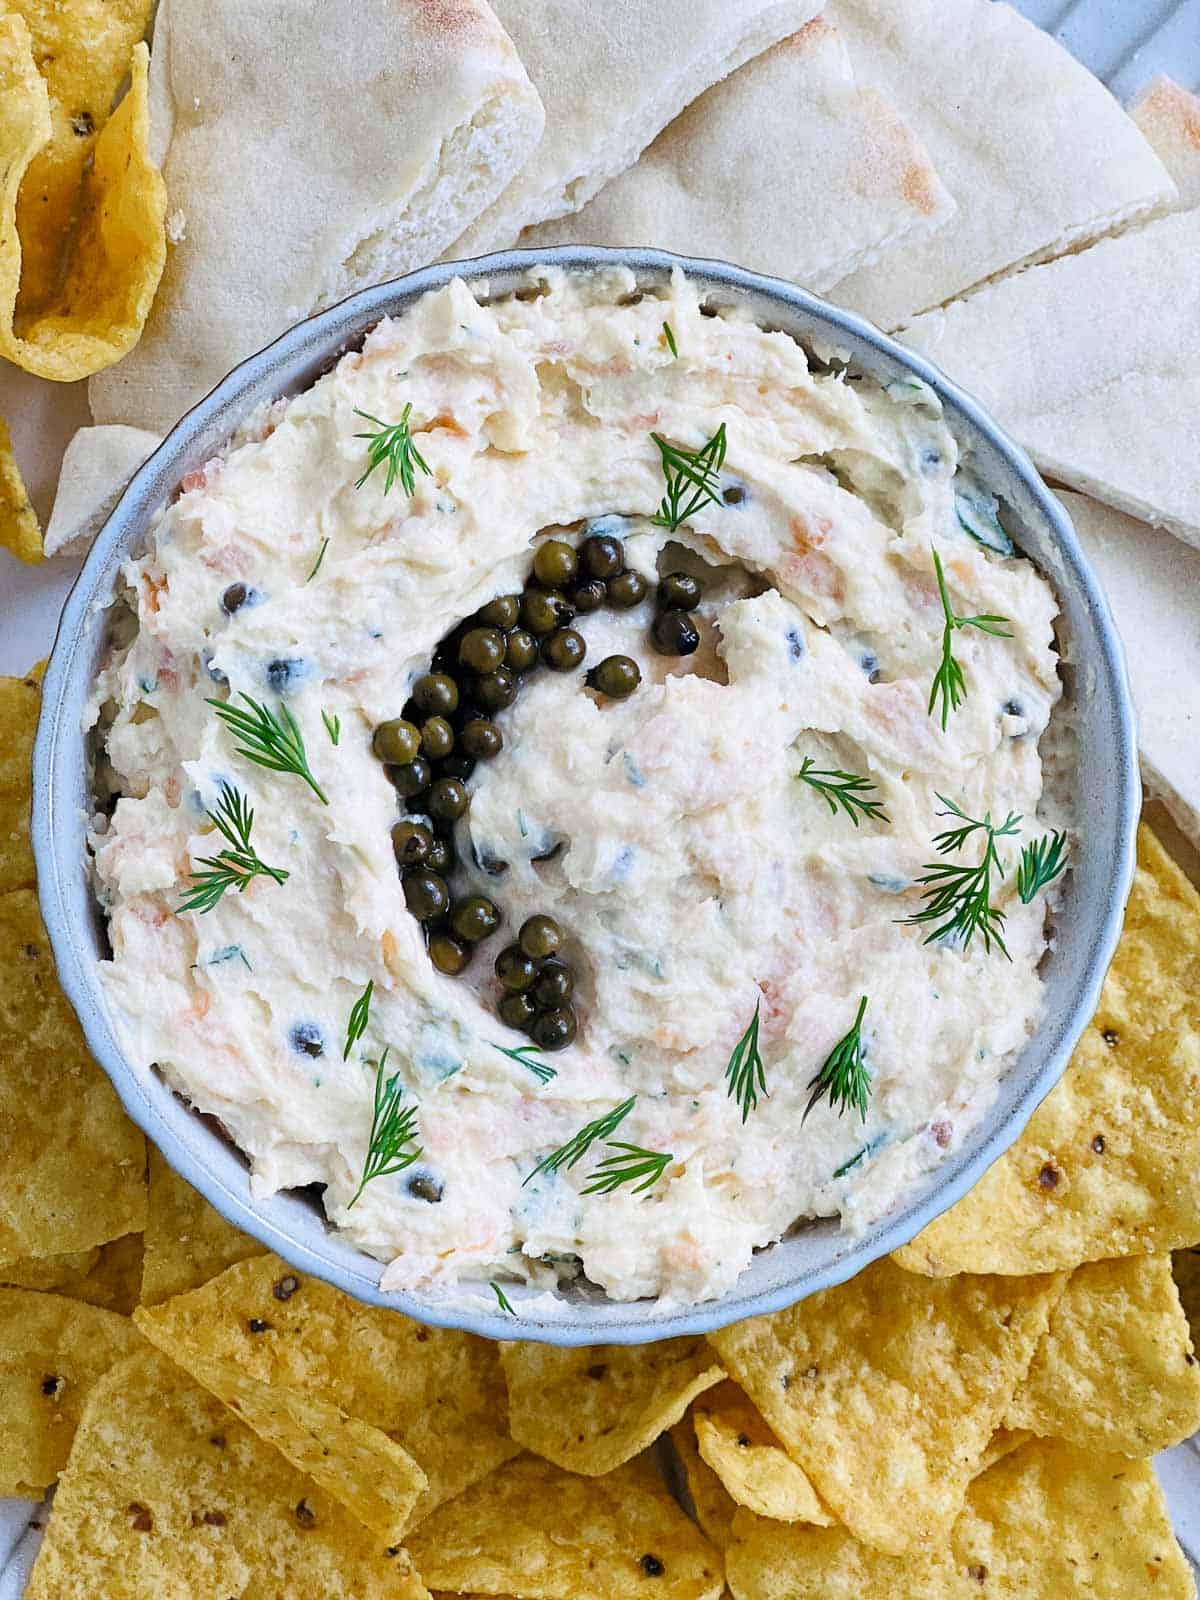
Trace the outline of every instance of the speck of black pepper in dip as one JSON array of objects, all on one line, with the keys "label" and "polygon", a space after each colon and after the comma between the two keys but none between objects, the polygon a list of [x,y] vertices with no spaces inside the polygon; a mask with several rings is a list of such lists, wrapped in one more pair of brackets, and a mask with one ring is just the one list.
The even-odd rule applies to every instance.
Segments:
[{"label": "speck of black pepper in dip", "polygon": [[41,1391],[44,1396],[54,1396],[58,1391],[60,1386],[61,1380],[58,1376],[52,1375],[47,1375],[42,1379],[41,1386]]},{"label": "speck of black pepper in dip", "polygon": [[640,1565],[643,1573],[649,1577],[661,1577],[665,1571],[664,1563],[655,1555],[648,1553],[640,1557]]},{"label": "speck of black pepper in dip", "polygon": [[1046,1191],[1052,1191],[1057,1188],[1061,1178],[1061,1174],[1057,1168],[1050,1163],[1046,1163],[1039,1172],[1037,1180],[1039,1187]]},{"label": "speck of black pepper in dip", "polygon": [[308,1503],[306,1499],[301,1499],[297,1504],[294,1511],[295,1518],[301,1528],[310,1529],[315,1526],[317,1519],[315,1512]]},{"label": "speck of black pepper in dip", "polygon": [[1104,1154],[1106,1147],[1106,1142],[1103,1134],[1096,1134],[1091,1141],[1091,1149],[1097,1154]]},{"label": "speck of black pepper in dip", "polygon": [[272,1292],[275,1299],[282,1302],[290,1300],[300,1287],[300,1281],[295,1275],[286,1275],[277,1281],[273,1286]]},{"label": "speck of black pepper in dip", "polygon": [[145,1506],[138,1502],[131,1502],[127,1509],[133,1529],[140,1532],[149,1532],[153,1530],[154,1524],[152,1513]]},{"label": "speck of black pepper in dip", "polygon": [[1106,1045],[1111,1048],[1115,1048],[1119,1042],[1119,1035],[1115,1029],[1107,1028],[1102,1031],[1102,1037]]},{"label": "speck of black pepper in dip", "polygon": [[248,1329],[251,1334],[260,1334],[271,1329],[272,1325],[269,1321],[256,1317],[252,1317],[248,1319]]}]

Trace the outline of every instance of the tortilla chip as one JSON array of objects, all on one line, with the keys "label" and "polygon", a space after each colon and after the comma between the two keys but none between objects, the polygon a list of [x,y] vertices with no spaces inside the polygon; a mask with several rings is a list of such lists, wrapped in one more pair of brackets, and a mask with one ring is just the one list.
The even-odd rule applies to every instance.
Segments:
[{"label": "tortilla chip", "polygon": [[0,676],[0,895],[19,888],[34,888],[36,877],[29,836],[32,749],[40,708],[41,665],[21,678]]},{"label": "tortilla chip", "polygon": [[703,1337],[636,1345],[562,1349],[530,1342],[504,1343],[499,1349],[508,1391],[510,1433],[517,1443],[570,1471],[593,1476],[604,1474],[636,1456],[683,1416],[694,1396],[722,1380],[724,1373]]},{"label": "tortilla chip", "polygon": [[205,1199],[171,1168],[153,1145],[148,1150],[148,1194],[145,1245],[140,1302],[151,1306],[203,1284],[238,1262],[264,1254],[263,1244],[225,1220]]},{"label": "tortilla chip", "polygon": [[20,310],[36,310],[57,288],[84,172],[118,91],[129,70],[131,52],[146,31],[153,8],[152,0],[51,0],[8,0],[7,10],[21,16],[29,29],[34,57],[48,92],[52,127],[49,141],[31,161],[20,190],[17,209],[17,226],[22,248]]},{"label": "tortilla chip", "polygon": [[1175,1252],[1172,1260],[1173,1274],[1184,1310],[1189,1322],[1194,1346],[1200,1350],[1200,1246]]},{"label": "tortilla chip", "polygon": [[963,1198],[893,1257],[910,1271],[941,1277],[965,1271],[1019,1274],[1074,1267],[1084,1261],[1171,1250],[1200,1240],[1200,1116],[1200,896],[1145,825],[1139,831],[1137,872],[1122,937],[1096,1013],[1058,1086],[1038,1108],[1022,1136]]},{"label": "tortilla chip", "polygon": [[35,894],[26,889],[0,896],[0,1141],[3,1147],[4,1182],[0,1189],[0,1263],[86,1249],[144,1228],[146,1207],[144,1140],[125,1115],[107,1077],[89,1056],[77,1022],[58,985]]},{"label": "tortilla chip", "polygon": [[894,1555],[945,1541],[978,1466],[1045,1329],[1065,1280],[1060,1275],[1038,1278],[964,1277],[933,1284],[905,1273],[885,1258],[844,1285],[818,1292],[787,1310],[719,1330],[709,1338],[789,1455],[803,1467],[821,1498],[859,1539]]},{"label": "tortilla chip", "polygon": [[11,437],[7,424],[0,418],[0,546],[27,563],[36,563],[43,559],[42,533],[12,449]]},{"label": "tortilla chip", "polygon": [[275,1256],[260,1256],[235,1265],[201,1288],[134,1315],[144,1334],[186,1367],[196,1358],[236,1368],[246,1378],[324,1400],[388,1435],[414,1459],[429,1481],[413,1515],[413,1523],[520,1452],[507,1431],[507,1401],[497,1345],[456,1331],[427,1328],[391,1310],[367,1306],[314,1278],[298,1275]]},{"label": "tortilla chip", "polygon": [[75,1298],[74,1289],[85,1278],[100,1259],[100,1246],[88,1250],[44,1257],[31,1257],[6,1263],[0,1269],[0,1287],[20,1287],[45,1292],[62,1292]]},{"label": "tortilla chip", "polygon": [[834,1520],[819,1499],[803,1469],[788,1456],[754,1405],[736,1385],[727,1381],[703,1396],[692,1408],[698,1451],[736,1503],[745,1506],[759,1515],[785,1521],[802,1521],[828,1527]]},{"label": "tortilla chip", "polygon": [[1028,1429],[1011,1429],[1003,1427],[996,1430],[984,1453],[979,1469],[978,1475],[988,1470],[1000,1460],[1030,1441],[1035,1435]]},{"label": "tortilla chip", "polygon": [[693,1517],[710,1543],[723,1553],[729,1541],[737,1505],[720,1480],[700,1455],[693,1421],[689,1416],[669,1429],[668,1437],[671,1449],[667,1456],[668,1477],[673,1493]]},{"label": "tortilla chip", "polygon": [[1039,1440],[1011,1453],[971,1485],[967,1505],[955,1526],[951,1546],[895,1558],[858,1544],[847,1532],[778,1523],[738,1510],[727,1558],[730,1585],[739,1600],[863,1600],[886,1596],[904,1600],[961,1600],[974,1595],[1126,1600],[1152,1594],[1156,1600],[1195,1600],[1188,1562],[1174,1539],[1161,1490],[1149,1464],[1114,1455],[1080,1451],[1059,1441]]},{"label": "tortilla chip", "polygon": [[1005,1425],[1063,1438],[1084,1447],[1145,1457],[1176,1444],[1200,1428],[1200,1369],[1195,1360],[1187,1321],[1172,1277],[1170,1257],[1163,1255],[1090,1263],[1077,1269],[1051,1315],[1049,1327],[1009,1408]]},{"label": "tortilla chip", "polygon": [[220,1402],[164,1359],[148,1352],[119,1364],[96,1387],[85,1411],[25,1600],[223,1600],[244,1595],[271,1600],[428,1600],[403,1551],[388,1555],[377,1540],[307,1478],[267,1447]]},{"label": "tortilla chip", "polygon": [[0,1495],[39,1495],[60,1476],[87,1398],[96,1381],[143,1343],[129,1319],[58,1296],[24,1289],[0,1288]]},{"label": "tortilla chip", "polygon": [[722,1590],[723,1572],[719,1554],[673,1501],[651,1459],[645,1455],[604,1476],[587,1478],[571,1474],[538,1457],[524,1454],[437,1511],[407,1542],[413,1561],[430,1587],[459,1593],[518,1594],[526,1600],[622,1600],[641,1594],[659,1600],[715,1600]]},{"label": "tortilla chip", "polygon": [[138,1303],[142,1270],[142,1234],[133,1233],[91,1250],[44,1258],[32,1257],[0,1266],[0,1286],[24,1287],[59,1294],[128,1317]]},{"label": "tortilla chip", "polygon": [[53,131],[49,95],[35,67],[29,32],[20,16],[0,16],[0,140],[4,178],[0,193],[0,354],[35,375],[63,382],[86,377],[119,360],[137,343],[165,264],[165,186],[148,156],[147,48],[139,43],[132,52],[130,89],[95,141],[92,167],[84,183],[79,217],[64,280],[34,314],[17,317],[17,300],[22,274],[22,251],[15,220],[19,189],[34,157],[50,143]]}]

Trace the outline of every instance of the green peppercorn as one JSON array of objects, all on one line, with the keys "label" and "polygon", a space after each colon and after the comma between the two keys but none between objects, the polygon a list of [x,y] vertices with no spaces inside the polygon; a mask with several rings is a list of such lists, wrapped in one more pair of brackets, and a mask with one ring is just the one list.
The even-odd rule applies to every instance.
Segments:
[{"label": "green peppercorn", "polygon": [[393,719],[379,724],[375,730],[372,741],[373,752],[383,762],[395,764],[407,764],[417,756],[420,746],[420,732],[412,723],[404,719]]},{"label": "green peppercorn", "polygon": [[587,573],[594,578],[605,579],[613,578],[622,572],[624,564],[624,551],[621,541],[606,535],[593,535],[584,540],[581,549],[582,564]]},{"label": "green peppercorn", "polygon": [[505,650],[505,636],[495,628],[477,628],[467,632],[459,647],[458,658],[461,664],[480,674],[490,673],[503,663]]},{"label": "green peppercorn", "polygon": [[445,881],[437,874],[427,871],[409,873],[402,882],[407,907],[417,919],[423,922],[432,920],[442,915],[449,905],[449,892]]},{"label": "green peppercorn", "polygon": [[498,755],[503,747],[503,734],[495,722],[485,719],[473,719],[465,724],[462,731],[462,747],[469,756],[479,759],[491,759]]},{"label": "green peppercorn", "polygon": [[469,962],[472,952],[470,946],[443,931],[439,931],[431,936],[429,943],[429,952],[432,963],[437,970],[447,975],[456,976],[462,972]]},{"label": "green peppercorn", "polygon": [[511,992],[504,995],[498,1003],[497,1010],[500,1017],[508,1026],[521,1031],[526,1031],[536,1015],[534,1005],[528,996],[522,993]]},{"label": "green peppercorn", "polygon": [[388,777],[397,791],[403,798],[410,799],[428,786],[431,778],[431,769],[429,763],[420,756],[408,763],[400,765],[389,765],[386,769]]},{"label": "green peppercorn", "polygon": [[523,923],[519,933],[519,944],[524,953],[536,960],[541,960],[554,954],[561,942],[561,931],[556,921],[545,914],[534,914]]},{"label": "green peppercorn", "polygon": [[562,672],[570,671],[581,664],[586,654],[586,644],[582,636],[575,629],[561,628],[544,638],[541,645],[541,655],[545,665],[553,671]]},{"label": "green peppercorn", "polygon": [[587,685],[610,699],[623,700],[635,692],[641,681],[641,674],[637,663],[630,657],[618,654],[607,657],[588,672],[586,680]]},{"label": "green peppercorn", "polygon": [[432,717],[425,721],[421,729],[421,753],[431,760],[439,760],[449,755],[454,746],[454,732],[449,722],[443,717]]},{"label": "green peppercorn", "polygon": [[667,611],[658,614],[651,627],[651,640],[656,651],[660,654],[668,656],[685,656],[694,653],[700,642],[700,636],[692,620],[685,612]]},{"label": "green peppercorn", "polygon": [[446,836],[434,835],[425,864],[428,870],[444,876],[448,875],[456,863],[457,857],[452,843]]},{"label": "green peppercorn", "polygon": [[540,1011],[557,1010],[572,998],[574,988],[574,977],[570,968],[561,960],[551,959],[543,964],[534,983],[532,992],[535,1005]]},{"label": "green peppercorn", "polygon": [[434,843],[434,834],[422,824],[401,820],[392,827],[391,835],[396,861],[401,868],[413,868],[427,863]]},{"label": "green peppercorn", "polygon": [[494,970],[505,989],[514,992],[523,992],[531,986],[539,972],[538,964],[516,944],[505,947],[496,959]]},{"label": "green peppercorn", "polygon": [[640,603],[646,595],[648,586],[646,581],[637,571],[629,570],[620,573],[607,581],[606,587],[609,605],[619,609],[631,609]]},{"label": "green peppercorn", "polygon": [[516,698],[518,685],[515,675],[506,667],[499,667],[497,670],[477,679],[474,688],[475,696],[487,711],[499,711],[512,704]]},{"label": "green peppercorn", "polygon": [[442,777],[430,786],[427,806],[429,815],[439,822],[455,821],[467,811],[469,799],[464,783],[458,778]]},{"label": "green peppercorn", "polygon": [[525,629],[540,638],[571,621],[570,609],[562,595],[556,592],[529,588],[523,593],[520,609],[520,619]]},{"label": "green peppercorn", "polygon": [[515,627],[507,633],[505,653],[505,666],[515,672],[528,672],[538,661],[538,647],[537,640],[533,634],[524,628]]},{"label": "green peppercorn", "polygon": [[603,606],[607,598],[607,592],[604,582],[597,578],[589,578],[574,585],[568,594],[569,602],[577,614],[584,615],[593,613]]},{"label": "green peppercorn", "polygon": [[549,587],[558,587],[571,581],[575,576],[578,565],[578,559],[575,549],[563,540],[551,539],[541,545],[535,553],[533,561],[533,572],[537,581]]},{"label": "green peppercorn", "polygon": [[657,592],[657,602],[660,609],[687,612],[695,610],[701,600],[701,588],[695,577],[683,571],[676,571],[664,575],[659,582]]},{"label": "green peppercorn", "polygon": [[518,620],[520,597],[517,593],[498,597],[481,608],[477,614],[477,621],[484,626],[506,630],[512,628]]},{"label": "green peppercorn", "polygon": [[413,686],[412,699],[419,712],[426,716],[449,716],[457,709],[459,698],[459,689],[454,679],[446,673],[436,672],[419,677]]},{"label": "green peppercorn", "polygon": [[545,1051],[555,1051],[565,1048],[575,1039],[577,1031],[577,1020],[573,1008],[566,1007],[537,1015],[529,1027],[529,1032],[535,1043]]},{"label": "green peppercorn", "polygon": [[500,912],[492,901],[483,896],[476,895],[467,897],[453,906],[450,916],[450,924],[455,936],[473,945],[486,939],[499,927],[501,919]]},{"label": "green peppercorn", "polygon": [[456,778],[465,782],[472,774],[476,765],[475,759],[467,753],[456,751],[439,761],[437,768],[438,776]]}]

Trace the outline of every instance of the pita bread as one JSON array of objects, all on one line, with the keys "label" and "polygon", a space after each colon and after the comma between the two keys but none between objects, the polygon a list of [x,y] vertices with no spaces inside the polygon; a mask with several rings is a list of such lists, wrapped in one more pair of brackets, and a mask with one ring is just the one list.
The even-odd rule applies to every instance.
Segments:
[{"label": "pita bread", "polygon": [[236,363],[271,340],[290,323],[364,285],[410,271],[436,257],[521,167],[541,134],[542,108],[509,39],[484,0],[327,0],[320,6],[295,6],[287,0],[212,0],[160,9],[155,36],[155,74],[156,140],[161,140],[164,101],[173,119],[164,171],[171,200],[168,229],[173,244],[154,313],[137,350],[89,390],[94,419],[164,431]]},{"label": "pita bread", "polygon": [[1101,83],[1046,33],[995,0],[835,0],[828,13],[844,36],[858,82],[872,85],[904,108],[959,208],[951,227],[904,245],[838,285],[830,297],[891,329],[921,311],[942,304],[988,278],[1087,241],[1175,198],[1171,180],[1145,140]]},{"label": "pita bread", "polygon": [[497,0],[496,8],[546,106],[546,134],[538,150],[493,206],[479,217],[446,254],[456,260],[512,245],[523,228],[579,210],[607,181],[631,166],[656,135],[702,92],[747,61],[808,23],[823,7],[820,0],[609,0],[601,9],[591,0]]},{"label": "pita bread", "polygon": [[1200,546],[1200,456],[1195,447],[1200,394],[1200,209],[1159,218],[1142,228],[984,288],[966,300],[918,318],[904,334],[903,341],[930,358],[975,395],[1018,440],[1047,475]]},{"label": "pita bread", "polygon": [[44,539],[45,554],[49,557],[76,544],[89,543],[111,513],[131,476],[159,443],[159,435],[143,429],[117,424],[81,428],[71,439],[64,454],[57,492]]},{"label": "pita bread", "polygon": [[1164,74],[1160,74],[1147,85],[1131,108],[1131,116],[1170,174],[1179,191],[1178,207],[1186,210],[1200,206],[1200,97],[1191,93]]},{"label": "pita bread", "polygon": [[722,257],[796,281],[820,293],[899,239],[940,226],[955,208],[922,146],[898,111],[878,91],[856,87],[845,48],[833,26],[820,16],[701,96],[665,129],[631,169],[613,180],[580,212],[526,231],[520,244],[538,246],[570,242],[652,245],[694,255]]},{"label": "pita bread", "polygon": [[1194,693],[1180,694],[1179,686],[1200,683],[1200,630],[1197,626],[1196,603],[1200,593],[1200,554],[1171,536],[1080,495],[1060,491],[1060,497],[1105,588],[1123,643],[1138,719],[1138,745],[1143,777],[1149,790],[1161,798],[1185,833],[1200,844],[1200,699]]}]

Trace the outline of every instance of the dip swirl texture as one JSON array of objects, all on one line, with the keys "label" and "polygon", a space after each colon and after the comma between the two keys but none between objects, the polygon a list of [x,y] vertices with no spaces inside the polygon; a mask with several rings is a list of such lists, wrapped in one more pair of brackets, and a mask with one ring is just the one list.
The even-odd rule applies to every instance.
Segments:
[{"label": "dip swirl texture", "polygon": [[[458,280],[377,329],[306,393],[275,405],[183,487],[125,573],[130,622],[115,638],[95,691],[101,782],[117,799],[94,823],[95,875],[114,951],[104,973],[131,1061],[158,1068],[199,1110],[217,1116],[251,1160],[255,1193],[321,1183],[329,1219],[386,1266],[383,1286],[426,1289],[505,1274],[547,1287],[580,1272],[618,1299],[701,1300],[725,1292],[759,1249],[803,1217],[837,1215],[856,1229],[884,1213],[975,1124],[1040,1014],[1045,900],[1022,904],[1009,876],[996,891],[1008,953],[926,937],[920,885],[947,798],[973,818],[1021,813],[1030,838],[1044,793],[1039,741],[1059,696],[1052,589],[1005,540],[925,386],[854,379],[737,312],[707,315],[680,273],[660,298],[634,295],[629,274],[542,274],[538,293],[485,303]],[[583,673],[541,672],[498,718],[505,750],[474,773],[457,843],[473,889],[495,896],[507,923],[458,978],[435,972],[402,892],[388,833],[403,807],[370,745],[375,726],[398,715],[441,638],[493,597],[520,590],[543,537],[577,540],[597,527],[622,539],[627,564],[649,580],[682,566],[702,579],[696,654],[666,658],[649,647],[647,607],[578,618],[591,665],[616,652],[638,661],[642,684],[620,702],[587,690]],[[528,1043],[497,1019],[492,960],[527,916],[544,911],[561,925],[577,978],[578,1035],[545,1083],[504,1051]],[[254,847],[287,881],[262,875],[204,912],[179,910],[199,861],[221,847],[209,821],[228,784],[254,807]],[[637,1100],[613,1137],[674,1158],[651,1189],[586,1195],[604,1142],[573,1167],[534,1172],[548,1154],[631,1095]],[[245,696],[292,713],[327,805],[296,775],[251,765],[208,700]],[[724,424],[728,443],[719,496],[674,532],[654,523],[665,483],[653,432],[693,450]],[[380,1055],[418,1109],[420,1159],[361,1188]],[[965,627],[953,637],[968,693],[943,727],[927,708],[944,626],[931,552],[938,551],[957,614],[1005,617],[1007,637]],[[871,1091],[865,1121],[822,1098],[806,1117],[811,1082],[866,997],[863,1044]],[[423,462],[410,496],[367,477],[362,414],[394,422],[407,404]],[[850,820],[796,775],[804,762],[869,778],[888,819]],[[766,1092],[746,1118],[728,1091],[726,1063],[757,1012]],[[369,1022],[344,1059],[350,1012],[370,982]]]}]

